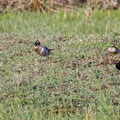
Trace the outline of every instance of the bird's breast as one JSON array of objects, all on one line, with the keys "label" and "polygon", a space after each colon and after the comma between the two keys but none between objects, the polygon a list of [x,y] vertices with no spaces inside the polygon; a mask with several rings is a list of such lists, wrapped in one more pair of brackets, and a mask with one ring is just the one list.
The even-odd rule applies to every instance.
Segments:
[{"label": "bird's breast", "polygon": [[39,55],[41,52],[41,47],[37,46],[34,47],[35,53],[36,51]]}]

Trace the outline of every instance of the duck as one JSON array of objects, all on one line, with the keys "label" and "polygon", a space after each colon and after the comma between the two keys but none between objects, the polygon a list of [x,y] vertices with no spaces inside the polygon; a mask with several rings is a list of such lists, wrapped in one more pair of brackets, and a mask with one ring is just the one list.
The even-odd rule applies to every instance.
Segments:
[{"label": "duck", "polygon": [[35,44],[34,42],[34,48],[35,52],[42,56],[47,56],[51,54],[53,52],[50,52],[54,49],[50,49],[44,46],[42,46],[39,40],[36,40]]},{"label": "duck", "polygon": [[108,52],[114,54],[120,53],[120,51],[117,47],[116,48],[114,44],[108,48]]}]

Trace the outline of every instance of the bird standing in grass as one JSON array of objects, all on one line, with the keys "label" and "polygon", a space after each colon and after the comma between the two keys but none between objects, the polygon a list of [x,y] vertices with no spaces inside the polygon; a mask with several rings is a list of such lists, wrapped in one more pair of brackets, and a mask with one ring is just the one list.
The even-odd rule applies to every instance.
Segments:
[{"label": "bird standing in grass", "polygon": [[51,50],[53,49],[50,49],[44,46],[41,46],[41,44],[39,40],[37,40],[34,44],[34,48],[35,52],[36,52],[40,55],[42,56],[46,56],[51,54]]}]

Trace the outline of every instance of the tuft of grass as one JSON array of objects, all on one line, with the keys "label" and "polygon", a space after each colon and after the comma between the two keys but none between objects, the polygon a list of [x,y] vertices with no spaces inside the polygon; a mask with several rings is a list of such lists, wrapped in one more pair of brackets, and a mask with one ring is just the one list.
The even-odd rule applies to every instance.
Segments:
[{"label": "tuft of grass", "polygon": [[[58,14],[54,14],[48,13],[45,15],[38,13],[16,13],[12,12],[5,14],[0,15],[1,22],[0,23],[0,77],[0,119],[9,119],[16,120],[21,119],[25,120],[30,119],[30,120],[35,119],[35,120],[44,119],[68,119],[75,120],[79,119],[92,120],[109,120],[113,119],[117,120],[120,119],[120,113],[119,115],[120,107],[120,90],[119,86],[120,84],[119,79],[120,75],[118,70],[115,68],[115,64],[119,59],[119,55],[112,55],[108,54],[106,50],[111,44],[115,43],[120,48],[119,38],[120,39],[119,23],[119,11],[111,11],[111,15],[108,19],[107,12],[103,11],[102,12],[94,11],[92,16],[90,19],[86,19],[85,15],[83,10],[81,11],[76,11],[74,15],[70,13],[71,12],[66,13],[66,17],[64,17],[64,12],[59,12]],[[33,45],[36,39],[40,40],[42,44],[52,49],[54,49],[53,54],[47,57],[42,57],[35,53],[33,49]],[[107,32],[106,29],[106,24],[109,22]]]},{"label": "tuft of grass", "polygon": [[[111,16],[109,18],[107,15],[107,11],[105,12],[100,12],[96,10],[92,12],[92,18],[88,19],[87,20],[84,14],[84,10],[77,11],[73,13],[69,12],[60,12],[56,14],[50,13],[48,13],[45,15],[38,12],[37,13],[33,13],[29,12],[25,13],[17,12],[19,13],[10,12],[5,14],[1,14],[0,19],[1,19],[0,26],[0,32],[5,33],[11,33],[15,32],[19,33],[40,34],[44,35],[49,34],[57,34],[61,32],[63,34],[67,35],[74,34],[81,35],[86,34],[84,35],[95,34],[101,34],[114,32],[120,32],[119,29],[120,24],[119,21],[120,18],[119,11],[112,11],[110,12]],[[66,14],[66,17],[64,17],[64,14]]]}]

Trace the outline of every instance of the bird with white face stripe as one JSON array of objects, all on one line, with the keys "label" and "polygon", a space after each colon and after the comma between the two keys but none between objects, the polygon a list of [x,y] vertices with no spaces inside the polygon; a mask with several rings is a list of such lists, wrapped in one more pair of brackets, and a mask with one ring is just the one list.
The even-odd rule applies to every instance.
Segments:
[{"label": "bird with white face stripe", "polygon": [[34,44],[34,48],[35,52],[42,56],[46,56],[51,54],[51,50],[53,49],[50,49],[44,46],[41,46],[41,44],[39,40],[37,40]]}]

